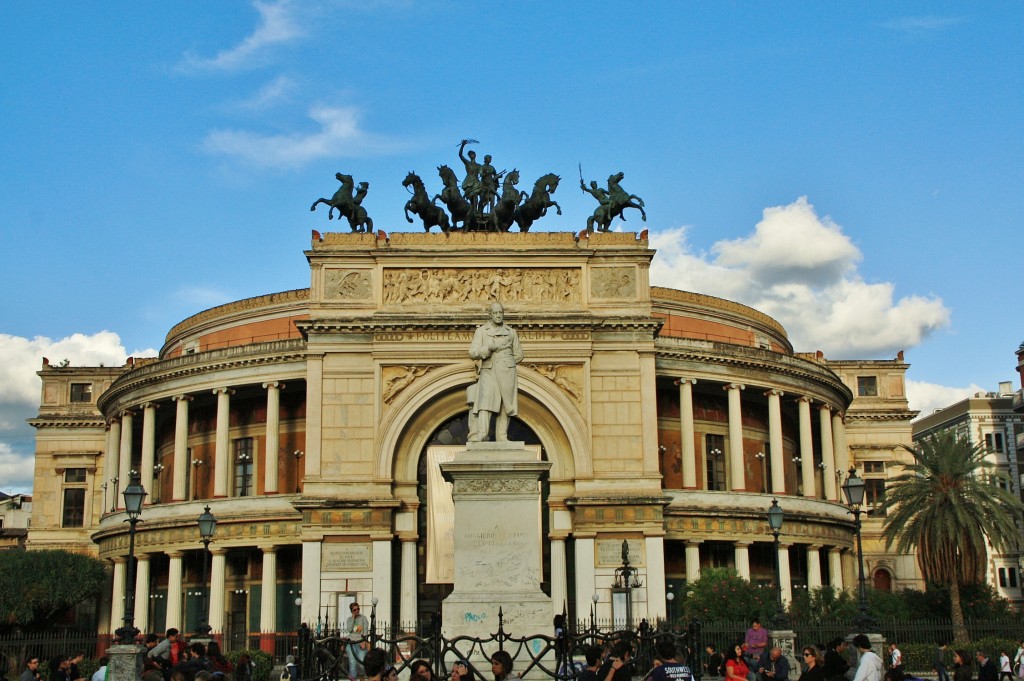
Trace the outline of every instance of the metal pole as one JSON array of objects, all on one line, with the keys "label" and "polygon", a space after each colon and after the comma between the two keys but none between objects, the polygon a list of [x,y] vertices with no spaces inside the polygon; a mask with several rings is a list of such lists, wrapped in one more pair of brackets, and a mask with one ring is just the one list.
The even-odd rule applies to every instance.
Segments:
[{"label": "metal pole", "polygon": [[129,533],[130,540],[125,591],[125,611],[121,638],[123,643],[125,637],[132,638],[138,633],[134,626],[134,613],[136,566],[134,549],[137,518],[130,518],[128,522],[130,526]]},{"label": "metal pole", "polygon": [[200,588],[200,606],[199,621],[196,630],[197,634],[204,635],[209,635],[211,628],[208,623],[209,617],[209,588],[207,584],[208,577],[209,561],[209,553],[208,548],[210,540],[205,538],[202,542],[204,546],[203,553],[203,563],[202,576]]},{"label": "metal pole", "polygon": [[775,553],[776,581],[776,603],[775,626],[778,628],[787,624],[782,597],[780,548],[779,531],[773,531]]},{"label": "metal pole", "polygon": [[863,629],[871,624],[871,620],[868,609],[862,542],[862,525],[860,516],[863,511],[859,508],[855,508],[852,512],[855,517],[855,525],[857,540],[859,572],[859,620],[858,624],[859,628]]}]

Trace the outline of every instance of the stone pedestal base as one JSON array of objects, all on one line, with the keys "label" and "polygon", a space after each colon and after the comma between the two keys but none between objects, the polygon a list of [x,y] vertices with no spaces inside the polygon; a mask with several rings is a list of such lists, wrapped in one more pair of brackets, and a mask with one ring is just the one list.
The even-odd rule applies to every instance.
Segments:
[{"label": "stone pedestal base", "polygon": [[486,637],[497,631],[499,608],[502,612],[505,631],[519,637],[547,631],[551,628],[552,600],[541,591],[540,478],[550,467],[551,463],[538,461],[535,453],[525,449],[522,442],[472,442],[450,462],[441,464],[442,474],[453,484],[454,516],[454,590],[443,602],[442,628],[446,637],[463,636]]},{"label": "stone pedestal base", "polygon": [[107,649],[106,653],[108,661],[107,681],[141,681],[144,646],[130,644],[128,645],[114,645]]},{"label": "stone pedestal base", "polygon": [[795,642],[796,636],[794,631],[790,630],[772,630],[770,633],[770,648],[779,647],[790,666],[790,678],[796,679],[802,671],[802,656],[797,655],[795,649]]}]

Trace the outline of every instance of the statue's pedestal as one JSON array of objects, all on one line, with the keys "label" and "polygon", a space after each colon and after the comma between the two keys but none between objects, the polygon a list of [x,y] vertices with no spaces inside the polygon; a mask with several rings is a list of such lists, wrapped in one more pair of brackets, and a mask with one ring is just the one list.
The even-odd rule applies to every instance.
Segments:
[{"label": "statue's pedestal", "polygon": [[108,662],[107,681],[139,681],[142,676],[144,647],[136,644],[117,644],[108,648],[106,652]]},{"label": "statue's pedestal", "polygon": [[453,461],[441,464],[442,473],[453,485],[454,517],[454,590],[443,602],[442,628],[446,637],[465,636],[486,637],[497,631],[499,607],[502,612],[505,632],[520,636],[546,632],[551,628],[552,600],[541,591],[542,559],[540,528],[540,478],[552,465],[538,460],[536,453],[525,448],[522,442],[483,442],[468,444],[466,451],[457,453]]},{"label": "statue's pedestal", "polygon": [[796,635],[794,631],[790,630],[777,630],[773,629],[770,633],[770,648],[779,647],[790,666],[790,677],[793,678],[799,677],[802,672],[802,655],[797,655],[795,645]]}]

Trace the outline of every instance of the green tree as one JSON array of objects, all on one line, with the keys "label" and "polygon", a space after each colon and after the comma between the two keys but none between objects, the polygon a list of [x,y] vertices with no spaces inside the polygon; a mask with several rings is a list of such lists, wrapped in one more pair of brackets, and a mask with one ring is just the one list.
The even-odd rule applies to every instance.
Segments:
[{"label": "green tree", "polygon": [[106,580],[105,563],[94,557],[60,550],[32,551],[13,550],[0,552],[0,619],[0,631],[15,628],[38,630],[48,628],[69,608],[100,594]]},{"label": "green tree", "polygon": [[916,462],[906,466],[903,472],[888,482],[885,506],[887,515],[883,524],[883,534],[890,548],[894,545],[900,553],[916,550],[918,563],[926,581],[949,587],[950,610],[955,641],[968,642],[961,598],[961,586],[985,581],[987,556],[986,539],[1000,552],[1016,551],[1018,535],[1017,523],[1024,515],[1024,505],[1008,491],[1009,480],[986,459],[984,449],[948,431],[923,439],[911,452]]},{"label": "green tree", "polygon": [[734,570],[725,568],[702,569],[700,578],[687,586],[686,593],[681,600],[680,609],[681,617],[685,619],[696,618],[702,621],[744,621],[759,615],[766,623],[775,612],[775,592],[773,588],[757,586],[739,576]]}]

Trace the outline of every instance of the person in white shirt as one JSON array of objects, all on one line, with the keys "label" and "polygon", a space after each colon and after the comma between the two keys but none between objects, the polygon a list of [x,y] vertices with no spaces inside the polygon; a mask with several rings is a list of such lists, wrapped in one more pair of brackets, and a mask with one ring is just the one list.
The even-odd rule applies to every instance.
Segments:
[{"label": "person in white shirt", "polygon": [[883,672],[883,664],[881,659],[877,654],[872,651],[870,641],[866,635],[859,634],[853,638],[853,643],[860,655],[859,663],[853,681],[881,681]]},{"label": "person in white shirt", "polygon": [[890,668],[900,670],[902,670],[902,654],[895,642],[891,643],[889,648],[890,654]]},{"label": "person in white shirt", "polygon": [[108,665],[108,658],[104,656],[99,659],[99,667],[95,673],[91,676],[91,681],[106,681]]},{"label": "person in white shirt", "polygon": [[1001,650],[999,660],[1000,670],[999,677],[999,681],[1012,681],[1013,677],[1013,673],[1011,665],[1011,662],[1006,650]]}]

